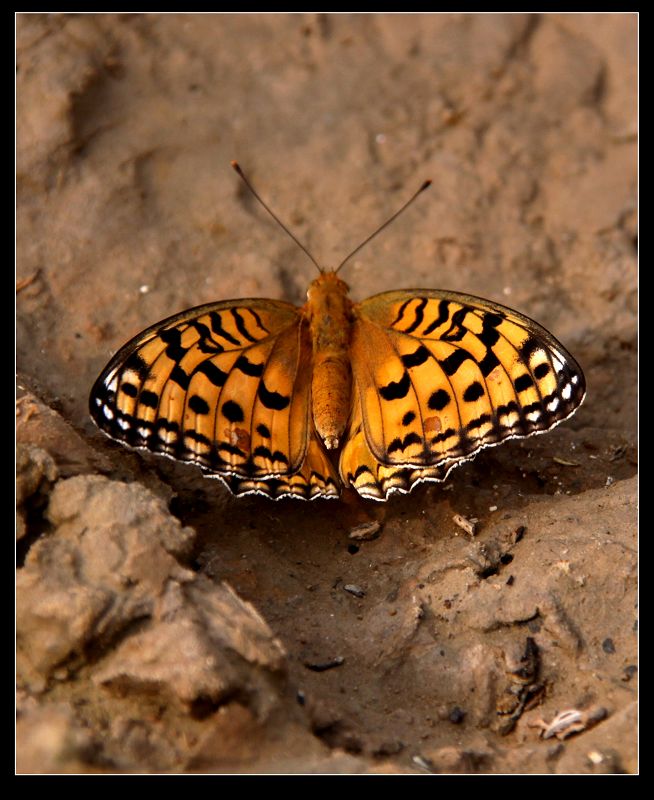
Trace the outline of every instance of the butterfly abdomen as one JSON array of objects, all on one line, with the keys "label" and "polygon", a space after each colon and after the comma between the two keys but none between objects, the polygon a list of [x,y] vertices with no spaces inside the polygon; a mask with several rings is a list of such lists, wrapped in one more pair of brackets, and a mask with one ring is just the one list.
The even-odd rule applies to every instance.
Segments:
[{"label": "butterfly abdomen", "polygon": [[324,273],[311,284],[308,293],[308,301],[304,308],[304,312],[309,322],[313,349],[313,368],[311,390],[312,411],[315,428],[327,449],[336,449],[341,441],[349,416],[351,404],[351,382],[350,349],[351,327],[353,319],[351,302],[347,295],[349,287],[333,273]]}]

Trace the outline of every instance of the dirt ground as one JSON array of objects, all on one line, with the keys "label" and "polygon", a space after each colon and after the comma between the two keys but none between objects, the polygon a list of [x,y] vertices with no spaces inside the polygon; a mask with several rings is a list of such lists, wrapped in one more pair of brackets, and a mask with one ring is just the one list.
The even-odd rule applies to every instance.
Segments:
[{"label": "dirt ground", "polygon": [[[17,15],[17,352],[18,374],[17,772],[426,773],[637,773],[636,190],[637,17],[633,14],[231,15]],[[100,435],[87,414],[89,388],[114,351],[143,328],[186,307],[238,296],[263,296],[301,303],[315,268],[247,193],[228,163],[237,158],[264,197],[325,266],[337,263],[429,177],[434,185],[412,208],[349,263],[343,273],[356,299],[397,288],[442,288],[480,295],[518,309],[550,329],[582,364],[588,383],[588,399],[573,418],[549,433],[488,450],[435,484],[380,504],[351,497],[310,503],[234,497],[195,468],[129,451]],[[478,520],[474,536],[454,524],[454,514]]]}]

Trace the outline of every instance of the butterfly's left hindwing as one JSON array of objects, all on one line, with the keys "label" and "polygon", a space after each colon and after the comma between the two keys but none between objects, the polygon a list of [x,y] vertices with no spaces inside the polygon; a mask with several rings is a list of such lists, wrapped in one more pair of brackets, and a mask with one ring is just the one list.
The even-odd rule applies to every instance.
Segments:
[{"label": "butterfly's left hindwing", "polygon": [[452,467],[486,447],[514,437],[523,437],[550,429],[573,413],[582,401],[586,390],[583,373],[573,358],[552,335],[535,322],[517,312],[481,298],[446,291],[416,290],[389,292],[372,297],[355,307],[351,352],[355,398],[360,410],[355,411],[341,459],[341,477],[364,495],[383,499],[392,490],[408,491],[419,480],[442,480]]},{"label": "butterfly's left hindwing", "polygon": [[129,445],[200,465],[208,474],[222,478],[236,494],[260,493],[275,497],[289,494],[305,497],[335,494],[333,470],[315,440],[310,413],[310,342],[298,309],[287,303],[265,300],[238,300],[206,305],[178,314],[146,330],[121,349],[96,381],[90,397],[91,415],[100,428],[110,436]]}]

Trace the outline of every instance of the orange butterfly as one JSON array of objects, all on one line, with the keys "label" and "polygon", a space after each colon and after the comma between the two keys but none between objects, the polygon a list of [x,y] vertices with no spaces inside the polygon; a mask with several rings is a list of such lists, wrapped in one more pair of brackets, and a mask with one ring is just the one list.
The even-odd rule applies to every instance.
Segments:
[{"label": "orange butterfly", "polygon": [[[220,478],[235,495],[260,494],[270,497],[338,497],[342,486],[351,487],[367,499],[386,500],[393,492],[407,492],[423,481],[444,481],[449,472],[485,447],[549,430],[572,414],[585,398],[585,379],[577,362],[549,332],[522,314],[482,298],[440,290],[401,290],[382,293],[356,304],[349,299],[347,286],[336,273],[361,245],[334,271],[324,271],[311,283],[304,307],[270,299],[240,299],[207,304],[186,310],[148,328],[120,349],[98,378],[90,395],[90,414],[103,432],[127,445],[200,465],[208,476]],[[430,182],[426,183],[384,226],[394,219]],[[337,467],[330,456],[338,453]]]}]

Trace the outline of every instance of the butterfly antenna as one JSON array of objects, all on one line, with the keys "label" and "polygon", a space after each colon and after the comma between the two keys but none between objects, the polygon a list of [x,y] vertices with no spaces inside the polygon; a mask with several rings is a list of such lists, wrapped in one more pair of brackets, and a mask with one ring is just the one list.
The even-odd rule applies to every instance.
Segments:
[{"label": "butterfly antenna", "polygon": [[367,244],[399,216],[407,207],[411,205],[418,196],[431,185],[432,180],[426,180],[421,186],[407,202],[359,245],[341,262],[334,272],[336,273],[357,253]]},{"label": "butterfly antenna", "polygon": [[309,258],[322,275],[324,271],[309,251],[277,216],[255,190],[243,172],[239,164],[234,159],[231,163],[232,168],[236,171],[250,191],[259,202],[280,226],[287,234],[301,249]]}]

